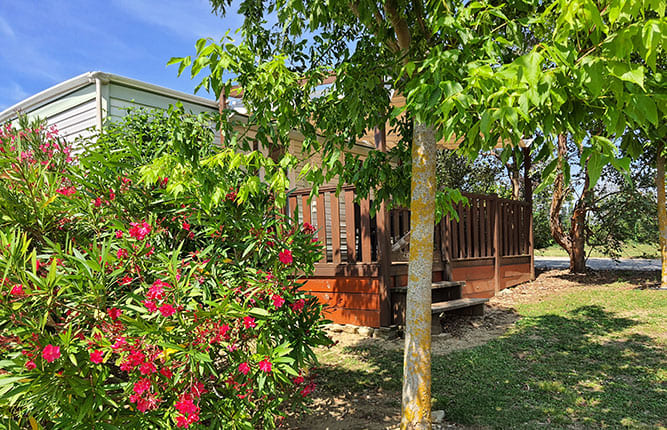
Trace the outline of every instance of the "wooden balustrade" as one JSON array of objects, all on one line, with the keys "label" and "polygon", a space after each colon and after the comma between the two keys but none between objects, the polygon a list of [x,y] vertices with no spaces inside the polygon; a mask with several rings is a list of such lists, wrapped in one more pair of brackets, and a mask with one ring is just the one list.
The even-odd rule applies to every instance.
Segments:
[{"label": "wooden balustrade", "polygon": [[[383,246],[389,249],[403,239],[403,243],[407,243],[410,226],[410,211],[404,208],[393,209],[381,217],[370,216],[370,199],[364,199],[357,202],[354,187],[346,185],[338,196],[335,188],[321,188],[318,195],[309,202],[310,190],[297,190],[288,196],[288,209],[291,216],[297,213],[299,222],[310,222],[317,230],[317,237],[324,246],[322,258],[317,266],[315,275],[380,276],[379,256],[389,259],[384,264],[391,264],[392,252],[381,252]],[[434,259],[444,262],[495,258],[499,265],[500,258],[530,255],[532,261],[532,212],[529,203],[499,198],[495,196],[463,193],[469,202],[455,205],[458,220],[449,216],[442,219],[435,230]],[[378,219],[385,224],[384,229],[378,230]],[[402,258],[394,253],[394,260]],[[388,239],[388,244],[379,243]]]}]

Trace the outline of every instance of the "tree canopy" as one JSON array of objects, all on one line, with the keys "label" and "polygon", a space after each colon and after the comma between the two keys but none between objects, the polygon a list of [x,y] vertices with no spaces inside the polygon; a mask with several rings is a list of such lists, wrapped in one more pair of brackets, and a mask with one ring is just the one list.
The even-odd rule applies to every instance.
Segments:
[{"label": "tree canopy", "polygon": [[[295,169],[301,159],[316,152],[322,155],[322,164],[306,164],[303,174],[315,187],[357,165],[342,161],[343,154],[364,133],[404,114],[412,126],[412,141],[403,147],[406,163],[369,163],[367,167],[381,170],[376,178],[387,178],[386,170],[405,169],[411,173],[410,186],[376,195],[411,202],[412,215],[406,346],[406,373],[404,384],[404,428],[426,428],[430,423],[430,373],[414,384],[407,380],[430,369],[428,323],[424,323],[431,265],[435,178],[435,141],[459,139],[461,151],[473,156],[499,145],[516,146],[522,138],[535,137],[533,149],[539,160],[550,158],[558,135],[569,134],[580,146],[580,161],[588,167],[591,183],[595,183],[605,163],[624,169],[630,160],[619,156],[614,142],[628,129],[657,127],[667,105],[664,93],[647,92],[646,75],[660,76],[655,64],[666,40],[665,0],[575,0],[490,2],[482,1],[330,0],[247,0],[240,3],[239,12],[245,17],[239,44],[226,37],[219,42],[209,39],[198,40],[195,55],[172,59],[181,73],[189,67],[192,77],[201,76],[200,86],[220,97],[239,85],[250,116],[246,122],[224,127],[228,143],[248,150],[255,141],[265,146],[287,146],[295,132],[300,135],[302,154],[287,154],[279,164],[283,169]],[[284,196],[284,172],[278,168],[266,179]],[[214,11],[224,15],[232,5],[231,0],[210,0]],[[389,101],[393,90],[405,96],[405,106],[396,109]],[[552,159],[545,170],[544,179],[554,179],[559,158]],[[406,391],[421,401],[419,407],[406,406]],[[322,83],[333,74],[336,80],[322,92]],[[444,193],[441,202],[445,208],[455,194]],[[594,121],[600,124],[598,128],[581,127]],[[569,180],[569,165],[565,165],[564,181]]]}]

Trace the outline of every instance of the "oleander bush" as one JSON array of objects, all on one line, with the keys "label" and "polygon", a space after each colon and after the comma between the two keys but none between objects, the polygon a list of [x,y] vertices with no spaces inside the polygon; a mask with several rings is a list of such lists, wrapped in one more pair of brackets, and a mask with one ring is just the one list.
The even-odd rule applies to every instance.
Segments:
[{"label": "oleander bush", "polygon": [[313,237],[313,227],[285,216],[276,204],[274,193],[255,176],[261,153],[235,155],[231,148],[215,146],[208,118],[188,116],[179,107],[166,112],[133,112],[121,123],[111,125],[95,140],[77,143],[73,151],[52,129],[21,119],[19,127],[2,126],[0,137],[0,205],[3,211],[0,229],[0,425],[7,428],[138,429],[192,428],[237,429],[274,428],[288,409],[299,407],[315,386],[308,369],[315,362],[313,347],[331,344],[322,330],[322,306],[299,289],[299,277],[312,271],[322,249]]}]

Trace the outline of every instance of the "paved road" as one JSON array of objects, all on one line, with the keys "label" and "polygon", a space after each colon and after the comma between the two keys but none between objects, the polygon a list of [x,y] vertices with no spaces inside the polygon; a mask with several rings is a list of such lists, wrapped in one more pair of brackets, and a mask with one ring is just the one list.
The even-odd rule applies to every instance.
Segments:
[{"label": "paved road", "polygon": [[[658,259],[628,259],[624,258],[616,260],[609,258],[589,258],[587,262],[587,267],[596,270],[629,270],[650,271],[654,270],[661,271],[661,261]],[[569,266],[569,259],[566,257],[549,257],[535,256],[535,267],[542,269],[567,269]]]}]

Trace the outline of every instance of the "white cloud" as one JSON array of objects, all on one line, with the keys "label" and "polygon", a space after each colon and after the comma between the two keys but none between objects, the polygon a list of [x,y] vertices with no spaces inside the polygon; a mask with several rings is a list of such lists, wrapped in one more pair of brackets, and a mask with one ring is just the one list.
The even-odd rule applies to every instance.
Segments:
[{"label": "white cloud", "polygon": [[234,15],[228,15],[224,20],[212,13],[209,2],[204,0],[194,0],[187,2],[180,0],[165,0],[161,1],[149,0],[113,0],[114,4],[136,19],[165,28],[185,39],[208,37],[220,39],[230,27],[234,30],[240,25],[240,21]]}]

